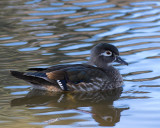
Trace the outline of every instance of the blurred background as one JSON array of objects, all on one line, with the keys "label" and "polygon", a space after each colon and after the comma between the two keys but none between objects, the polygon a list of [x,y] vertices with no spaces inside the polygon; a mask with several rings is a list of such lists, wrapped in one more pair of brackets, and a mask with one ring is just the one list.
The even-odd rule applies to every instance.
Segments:
[{"label": "blurred background", "polygon": [[[26,128],[30,127],[35,128],[53,128],[88,127],[95,128],[100,127],[127,128],[125,127],[133,128],[137,127],[146,128],[160,128],[160,94],[159,96],[160,88],[160,1],[144,0],[136,0],[132,1],[128,0],[32,0],[1,0],[0,3],[0,127],[11,128],[15,128],[19,127]],[[31,86],[27,83],[13,77],[9,74],[9,70],[17,70],[22,71],[32,67],[46,67],[58,64],[71,64],[84,63],[88,60],[91,48],[96,44],[101,42],[110,43],[118,47],[121,55],[129,64],[129,66],[114,64],[120,71],[124,79],[124,83],[123,90],[119,89],[104,93],[99,92],[95,93],[66,94],[60,93],[49,93],[30,89]]]}]

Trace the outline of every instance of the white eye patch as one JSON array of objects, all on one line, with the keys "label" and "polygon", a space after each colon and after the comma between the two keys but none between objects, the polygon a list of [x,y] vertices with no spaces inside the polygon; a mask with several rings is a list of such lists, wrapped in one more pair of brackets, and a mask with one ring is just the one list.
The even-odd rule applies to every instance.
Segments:
[{"label": "white eye patch", "polygon": [[101,55],[106,56],[111,56],[112,54],[112,52],[108,50],[103,53],[101,53]]}]

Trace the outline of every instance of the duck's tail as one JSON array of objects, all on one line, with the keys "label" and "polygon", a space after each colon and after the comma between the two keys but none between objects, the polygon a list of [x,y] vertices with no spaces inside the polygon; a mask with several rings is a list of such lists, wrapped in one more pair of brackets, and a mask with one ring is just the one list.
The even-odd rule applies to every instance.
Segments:
[{"label": "duck's tail", "polygon": [[25,79],[26,77],[22,74],[24,74],[24,72],[12,71],[10,71],[11,75],[17,78],[21,79]]},{"label": "duck's tail", "polygon": [[[60,79],[52,79],[52,77],[55,77],[52,72],[47,74],[48,73],[40,72],[22,72],[14,71],[10,71],[11,75],[17,78],[22,79],[32,84],[33,85],[35,85],[35,88],[44,87],[42,88],[46,90],[63,91],[61,90],[65,91],[69,91],[68,90],[66,83],[66,80],[64,79],[58,80]],[[46,88],[46,86],[51,86],[54,88]]]},{"label": "duck's tail", "polygon": [[31,83],[32,84],[40,84],[38,85],[45,84],[51,84],[51,82],[49,81],[47,81],[45,74],[46,73],[42,73],[28,72],[29,73],[14,71],[10,71],[11,75],[17,78],[22,79],[26,81]]}]

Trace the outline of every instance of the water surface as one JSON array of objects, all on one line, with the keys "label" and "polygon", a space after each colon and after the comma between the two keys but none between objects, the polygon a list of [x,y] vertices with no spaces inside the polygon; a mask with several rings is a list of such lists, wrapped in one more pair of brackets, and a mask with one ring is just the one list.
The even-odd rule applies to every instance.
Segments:
[{"label": "water surface", "polygon": [[[132,2],[128,0],[50,0],[46,1],[42,0],[0,0],[0,81],[0,127],[7,128],[27,127],[37,128],[41,127],[46,128],[59,128],[84,127],[99,128],[103,127],[124,128],[128,127],[131,128],[160,128],[160,97],[159,93],[160,89],[160,26],[160,1],[142,0],[136,0]],[[30,85],[24,81],[14,78],[9,74],[9,70],[16,70],[23,71],[28,68],[35,67],[46,67],[57,64],[72,64],[83,63],[87,61],[89,57],[90,49],[96,44],[101,42],[110,43],[118,47],[122,57],[129,63],[129,66],[114,64],[120,71],[124,78],[124,84],[123,88],[117,89],[111,92],[83,93],[76,94],[72,93],[52,93],[35,90],[31,90]]]}]

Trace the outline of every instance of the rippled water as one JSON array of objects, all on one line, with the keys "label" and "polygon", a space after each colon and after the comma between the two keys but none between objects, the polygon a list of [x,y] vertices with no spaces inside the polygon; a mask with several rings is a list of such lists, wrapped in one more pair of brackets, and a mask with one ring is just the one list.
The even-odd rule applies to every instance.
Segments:
[{"label": "rippled water", "polygon": [[[31,1],[27,0],[1,0],[0,5],[0,83],[0,126],[4,128],[17,128],[21,127],[28,128],[28,127],[37,128],[41,127],[48,128],[93,127],[99,127],[132,128],[160,128],[160,49],[160,1],[142,0],[136,0],[132,2],[128,0],[46,0],[35,0]],[[91,47],[100,42],[104,42],[113,44],[118,47],[122,56],[129,64],[129,66],[115,65],[120,71],[124,78],[125,84],[122,89],[113,90],[113,92],[98,93],[82,93],[78,94],[70,93],[52,93],[34,90],[30,90],[30,85],[23,81],[10,76],[9,70],[24,70],[31,67],[47,67],[55,64],[76,63],[82,63],[87,61]]]}]

